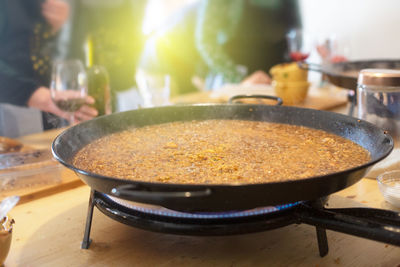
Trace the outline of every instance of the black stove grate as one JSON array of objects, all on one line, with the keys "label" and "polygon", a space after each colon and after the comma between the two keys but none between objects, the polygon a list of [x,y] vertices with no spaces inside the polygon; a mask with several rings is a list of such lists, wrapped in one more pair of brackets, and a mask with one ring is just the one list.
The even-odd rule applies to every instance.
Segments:
[{"label": "black stove grate", "polygon": [[357,208],[329,209],[324,207],[328,197],[307,201],[301,201],[294,203],[268,207],[258,208],[242,211],[218,212],[199,212],[193,213],[176,211],[157,206],[127,201],[120,199],[92,190],[90,196],[84,237],[81,248],[87,249],[90,245],[90,233],[94,207],[96,206],[102,213],[115,220],[128,225],[151,231],[171,234],[208,236],[213,235],[229,235],[259,232],[286,226],[292,224],[304,223],[315,226],[320,256],[325,256],[328,252],[328,246],[326,234],[327,229],[386,243],[400,246],[400,213],[391,211],[368,208]]}]

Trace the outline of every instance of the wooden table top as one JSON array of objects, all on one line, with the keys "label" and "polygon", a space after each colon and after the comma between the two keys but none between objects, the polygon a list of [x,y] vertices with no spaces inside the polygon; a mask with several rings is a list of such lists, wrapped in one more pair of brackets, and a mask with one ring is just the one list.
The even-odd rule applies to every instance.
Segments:
[{"label": "wooden table top", "polygon": [[[322,259],[319,255],[314,227],[305,224],[288,226],[273,230],[258,233],[220,237],[197,237],[155,233],[142,230],[122,224],[107,217],[95,208],[91,237],[94,241],[88,251],[79,248],[83,237],[90,188],[80,183],[75,174],[70,173],[68,178],[79,183],[56,190],[57,186],[50,190],[34,193],[12,210],[11,215],[16,221],[11,250],[5,263],[5,267],[14,266],[217,266],[400,266],[400,248],[394,246],[327,230],[330,253]],[[331,196],[329,202],[329,207],[349,207],[366,206],[400,211],[386,202],[378,190],[376,179],[362,179],[360,182]],[[25,144],[38,148],[48,147],[61,130],[55,130],[19,138]],[[342,105],[335,111],[345,112]]]},{"label": "wooden table top", "polygon": [[[95,208],[91,236],[93,242],[88,250],[79,249],[82,242],[90,189],[86,185],[19,205],[10,213],[16,220],[11,251],[5,263],[6,267],[15,266],[202,266],[400,266],[400,247],[385,244],[327,230],[330,251],[327,256],[321,258],[318,251],[315,228],[306,224],[288,226],[273,230],[257,233],[232,236],[212,237],[204,237],[182,236],[145,231],[122,224],[107,217]],[[366,206],[397,210],[384,201],[378,190],[376,180],[364,179],[357,184],[331,196],[328,207]]]}]

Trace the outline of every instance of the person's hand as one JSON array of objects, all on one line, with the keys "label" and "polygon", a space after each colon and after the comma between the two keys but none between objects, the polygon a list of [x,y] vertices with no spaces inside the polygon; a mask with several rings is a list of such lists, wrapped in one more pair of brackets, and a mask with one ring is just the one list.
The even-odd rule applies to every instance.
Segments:
[{"label": "person's hand", "polygon": [[[27,105],[30,107],[34,107],[43,111],[52,113],[56,115],[65,119],[70,120],[70,116],[69,113],[63,111],[57,107],[54,103],[51,98],[51,94],[49,89],[45,87],[40,87],[33,93],[28,101]],[[84,121],[92,119],[98,115],[98,111],[92,107],[88,106],[89,105],[94,104],[95,101],[93,97],[87,95],[86,99],[86,105],[83,105],[78,111],[74,112],[74,122],[78,123]]]},{"label": "person's hand", "polygon": [[331,57],[330,61],[333,63],[345,62],[349,60],[344,56],[340,55],[335,55]]},{"label": "person's hand", "polygon": [[42,5],[42,14],[45,19],[50,25],[52,28],[52,33],[54,33],[58,32],[63,25],[67,19],[69,14],[69,4],[61,0],[45,0]]},{"label": "person's hand", "polygon": [[244,79],[241,83],[243,85],[262,84],[269,84],[271,83],[271,79],[269,75],[263,71],[259,70],[257,71],[256,71],[249,76]]}]

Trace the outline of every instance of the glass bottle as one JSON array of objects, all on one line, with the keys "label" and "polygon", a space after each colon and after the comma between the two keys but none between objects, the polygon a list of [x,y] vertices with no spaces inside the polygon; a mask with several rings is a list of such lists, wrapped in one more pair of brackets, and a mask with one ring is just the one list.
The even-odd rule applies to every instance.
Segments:
[{"label": "glass bottle", "polygon": [[88,94],[94,98],[95,102],[93,106],[98,110],[99,116],[104,115],[111,114],[112,110],[111,103],[111,95],[109,83],[109,76],[107,71],[105,67],[100,65],[93,65],[87,70],[88,84]]}]

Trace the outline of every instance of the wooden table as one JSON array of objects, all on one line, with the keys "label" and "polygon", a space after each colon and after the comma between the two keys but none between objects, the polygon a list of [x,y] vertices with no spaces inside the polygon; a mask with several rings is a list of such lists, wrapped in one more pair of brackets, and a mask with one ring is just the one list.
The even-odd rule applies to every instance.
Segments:
[{"label": "wooden table", "polygon": [[[329,254],[323,258],[319,256],[314,226],[294,225],[259,233],[220,237],[203,237],[181,236],[149,232],[124,225],[107,217],[95,208],[91,236],[93,242],[89,250],[79,249],[83,236],[90,188],[80,185],[45,191],[40,194],[31,193],[31,197],[13,209],[11,214],[16,221],[11,250],[5,263],[5,267],[12,266],[214,266],[398,266],[400,262],[400,248],[385,244],[335,232],[328,231]],[[372,179],[364,179],[357,184],[331,196],[329,203],[330,207],[365,206],[397,210],[386,202],[378,190],[376,181]],[[60,130],[19,138],[23,143],[38,147],[48,147]],[[72,173],[71,180],[79,181]],[[345,112],[345,108],[341,106],[337,110]]]},{"label": "wooden table", "polygon": [[[322,259],[319,255],[314,227],[306,225],[294,225],[259,233],[220,237],[203,237],[181,236],[149,232],[124,225],[107,217],[95,208],[91,236],[93,241],[89,250],[80,250],[80,242],[82,241],[88,203],[89,189],[86,185],[19,205],[11,213],[16,221],[11,251],[5,266],[106,266],[353,266],[398,266],[400,262],[400,248],[328,230],[329,254]],[[378,190],[376,180],[364,179],[355,185],[331,196],[329,207],[368,206],[389,209],[395,209],[385,202]]]}]

